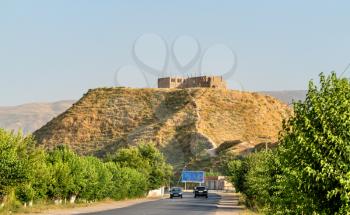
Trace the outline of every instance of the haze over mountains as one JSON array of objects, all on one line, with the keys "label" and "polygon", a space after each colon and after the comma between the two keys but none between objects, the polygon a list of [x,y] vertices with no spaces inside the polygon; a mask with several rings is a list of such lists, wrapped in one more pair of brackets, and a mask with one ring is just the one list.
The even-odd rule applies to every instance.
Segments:
[{"label": "haze over mountains", "polygon": [[290,105],[294,101],[296,101],[301,100],[301,101],[305,100],[307,91],[305,90],[295,90],[291,91],[264,91],[260,92],[274,97]]},{"label": "haze over mountains", "polygon": [[18,106],[0,107],[0,127],[9,130],[14,130],[16,131],[21,130],[25,133],[30,133],[38,129],[44,125],[53,118],[68,109],[75,101],[73,100],[68,100],[64,101],[60,101],[52,103],[32,103],[20,105]]},{"label": "haze over mountains", "polygon": [[[53,118],[62,113],[70,107],[75,101],[73,100],[68,100],[64,101],[60,101],[51,103],[33,103],[16,106],[0,107],[0,127],[9,130],[14,130],[16,131],[22,129],[24,133],[33,132],[40,128],[48,122]],[[288,104],[291,104],[293,100],[305,100],[306,90],[295,90],[293,91],[265,91],[260,93],[272,96]]]}]

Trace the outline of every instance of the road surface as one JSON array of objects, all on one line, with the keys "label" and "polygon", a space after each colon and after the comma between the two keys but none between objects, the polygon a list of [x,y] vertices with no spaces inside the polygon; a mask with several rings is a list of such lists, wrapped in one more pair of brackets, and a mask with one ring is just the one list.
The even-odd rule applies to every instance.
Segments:
[{"label": "road surface", "polygon": [[237,197],[230,194],[210,193],[208,199],[202,197],[198,198],[193,198],[193,193],[184,193],[183,199],[177,198],[172,199],[168,198],[163,199],[155,201],[147,202],[134,205],[128,207],[92,213],[88,213],[88,215],[154,215],[213,215],[240,214],[244,211],[241,207],[237,206]]}]

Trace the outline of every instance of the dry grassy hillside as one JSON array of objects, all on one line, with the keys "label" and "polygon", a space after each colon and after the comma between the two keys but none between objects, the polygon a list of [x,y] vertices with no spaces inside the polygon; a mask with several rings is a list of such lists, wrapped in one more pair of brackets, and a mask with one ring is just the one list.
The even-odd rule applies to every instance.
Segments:
[{"label": "dry grassy hillside", "polygon": [[[64,113],[55,118],[43,127],[34,133],[39,143],[51,148],[58,144],[67,144],[81,154],[91,154],[102,156],[123,146],[136,144],[151,141],[157,144],[166,155],[169,161],[179,167],[189,160],[203,147],[209,149],[215,148],[224,143],[226,144],[231,141],[240,140],[240,144],[235,144],[232,150],[239,153],[263,142],[275,142],[282,124],[282,120],[290,115],[290,110],[287,105],[271,97],[254,93],[250,93],[228,90],[198,88],[188,89],[142,89],[120,88],[102,88],[90,90],[87,94]],[[211,150],[212,155],[216,150]]]}]

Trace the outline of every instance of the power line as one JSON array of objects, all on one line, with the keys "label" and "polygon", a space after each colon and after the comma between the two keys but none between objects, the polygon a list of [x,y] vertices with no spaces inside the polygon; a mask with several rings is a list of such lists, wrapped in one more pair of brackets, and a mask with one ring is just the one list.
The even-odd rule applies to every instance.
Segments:
[{"label": "power line", "polygon": [[349,63],[344,70],[340,76],[341,78],[343,76],[350,67],[350,63]]}]

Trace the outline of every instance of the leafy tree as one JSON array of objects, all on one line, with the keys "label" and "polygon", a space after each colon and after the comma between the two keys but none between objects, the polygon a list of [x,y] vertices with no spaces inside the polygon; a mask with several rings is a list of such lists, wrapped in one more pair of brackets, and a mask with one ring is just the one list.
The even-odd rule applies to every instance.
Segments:
[{"label": "leafy tree", "polygon": [[273,200],[272,202],[273,194],[275,191],[275,186],[277,179],[276,177],[279,172],[279,167],[277,161],[275,157],[274,151],[268,150],[270,151],[263,151],[249,155],[246,160],[247,164],[248,162],[249,170],[245,177],[245,182],[246,188],[245,193],[250,206],[255,208],[261,211],[265,211],[274,205]]},{"label": "leafy tree", "polygon": [[248,167],[246,162],[242,159],[233,159],[226,164],[225,174],[230,177],[230,181],[234,184],[236,191],[239,192],[244,193],[245,191],[245,178],[248,171]]},{"label": "leafy tree", "polygon": [[[322,214],[347,214],[350,210],[350,100],[350,84],[348,79],[342,78],[338,78],[333,72],[330,76],[320,75],[320,86],[318,87],[310,81],[309,88],[305,102],[296,102],[294,105],[294,116],[284,125],[284,132],[281,141],[281,146],[278,151],[278,155],[281,163],[281,169],[282,173],[279,181],[280,191],[277,195],[281,195],[276,202],[279,207],[278,209],[289,213],[302,214],[300,213],[309,214],[313,213]],[[288,195],[281,190],[288,190]]]},{"label": "leafy tree", "polygon": [[149,174],[151,170],[151,165],[148,160],[149,159],[145,160],[139,149],[139,147],[130,147],[128,148],[123,148],[118,150],[115,154],[115,155],[110,156],[109,160],[116,162],[119,166],[123,167],[127,167],[136,169],[145,174]]},{"label": "leafy tree", "polygon": [[172,167],[168,164],[167,164],[163,155],[153,144],[140,144],[136,147],[132,147],[118,150],[115,155],[110,156],[110,160],[116,162],[120,167],[124,167],[133,168],[137,170],[147,176],[149,182],[148,187],[150,190],[159,188],[167,182],[172,173]]},{"label": "leafy tree", "polygon": [[37,149],[31,151],[33,152],[28,156],[28,166],[27,173],[28,177],[25,183],[20,185],[17,185],[16,190],[17,198],[25,203],[32,202],[33,200],[42,199],[46,198],[46,196],[48,189],[48,183],[50,179],[50,175],[49,170],[46,164],[46,154],[44,150],[36,148]]},{"label": "leafy tree", "polygon": [[84,160],[85,164],[83,165],[87,168],[84,169],[84,175],[82,180],[85,180],[85,186],[82,186],[81,193],[80,191],[79,197],[80,197],[87,200],[99,200],[108,197],[108,187],[107,185],[109,184],[112,177],[111,173],[108,170],[105,166],[102,161],[101,162],[98,158],[92,157],[85,157]]},{"label": "leafy tree", "polygon": [[49,191],[49,197],[56,199],[61,199],[68,198],[70,194],[77,192],[77,187],[78,185],[74,183],[78,181],[74,177],[74,173],[73,173],[71,164],[78,160],[76,155],[70,150],[69,150],[67,146],[59,146],[49,153],[48,160],[51,176]]},{"label": "leafy tree", "polygon": [[22,184],[16,187],[16,195],[20,200],[26,204],[27,203],[33,201],[33,200],[35,196],[35,190],[34,190],[32,185],[29,181],[28,183]]},{"label": "leafy tree", "polygon": [[248,207],[254,208],[261,211],[269,208],[272,203],[271,200],[275,187],[276,179],[276,175],[278,170],[278,166],[276,164],[276,160],[275,155],[273,151],[260,151],[262,152],[253,153],[245,157],[237,158],[228,162],[227,165],[226,173],[230,178],[233,184],[235,185],[236,191],[240,192],[245,195],[246,199],[246,203]]},{"label": "leafy tree", "polygon": [[73,196],[90,201],[99,200],[105,198],[123,199],[143,196],[151,189],[160,187],[171,173],[171,167],[166,163],[162,154],[152,145],[143,145],[120,150],[113,156],[114,162],[103,162],[97,158],[93,157],[78,156],[66,146],[59,146],[47,153],[43,149],[36,147],[35,142],[31,136],[25,137],[21,133],[16,134],[0,129],[0,201],[7,195],[11,202],[7,208],[14,208],[18,207],[18,203],[17,199],[26,204],[38,199],[43,199],[50,198],[56,200],[66,199]]},{"label": "leafy tree", "polygon": [[111,172],[109,170],[106,163],[102,163],[101,161],[96,167],[96,168],[98,175],[98,187],[99,189],[95,192],[96,198],[97,199],[101,199],[105,198],[110,197],[110,187],[113,176]]},{"label": "leafy tree", "polygon": [[30,177],[30,171],[33,167],[31,165],[31,159],[33,154],[35,150],[34,142],[31,136],[25,137],[20,133],[16,134],[12,132],[8,132],[3,129],[0,129],[0,199],[7,195],[11,190],[15,189],[16,186],[20,186],[29,181]]},{"label": "leafy tree", "polygon": [[143,160],[148,161],[151,167],[151,170],[149,176],[149,187],[152,191],[152,189],[156,189],[160,187],[165,184],[168,181],[172,174],[172,167],[166,161],[162,153],[156,148],[154,144],[139,144],[138,148],[143,158]]},{"label": "leafy tree", "polygon": [[350,84],[348,79],[338,78],[333,72],[330,76],[320,75],[320,87],[316,86],[314,82],[310,82],[305,102],[294,102],[294,115],[284,124],[279,146],[276,151],[254,153],[241,160],[233,160],[228,163],[227,169],[232,178],[237,190],[245,194],[251,206],[262,208],[267,214],[348,214],[350,210],[350,93]]},{"label": "leafy tree", "polygon": [[121,167],[116,164],[112,162],[106,163],[106,165],[112,175],[112,178],[109,185],[110,197],[117,200],[128,198],[144,196],[148,190],[148,185],[147,176],[141,173],[135,169],[127,167]]}]

